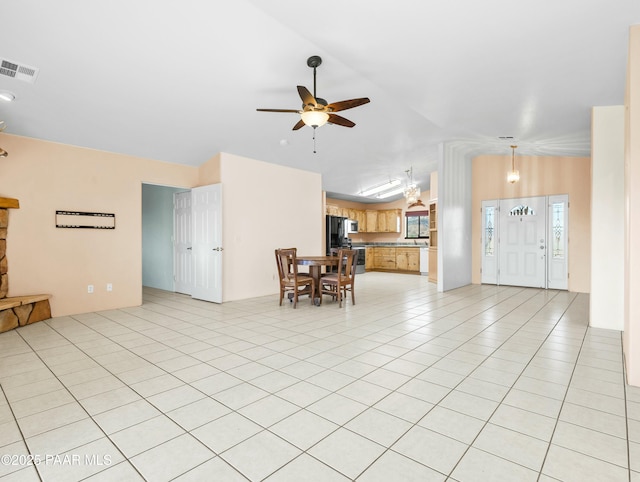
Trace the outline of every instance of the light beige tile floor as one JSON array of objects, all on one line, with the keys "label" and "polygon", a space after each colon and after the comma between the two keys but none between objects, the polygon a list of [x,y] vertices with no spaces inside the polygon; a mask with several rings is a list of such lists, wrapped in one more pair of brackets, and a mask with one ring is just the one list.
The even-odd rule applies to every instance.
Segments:
[{"label": "light beige tile floor", "polygon": [[218,305],[195,300],[187,296],[145,288],[143,306],[56,318],[0,335],[0,479],[9,481],[242,480],[295,481],[533,481],[640,480],[640,389],[624,384],[620,332],[588,328],[588,295],[514,287],[470,286],[440,294],[425,277],[382,273],[358,275],[355,306],[348,300],[341,310],[328,297],[320,308],[301,300],[296,310],[287,301],[280,307],[275,295]]}]

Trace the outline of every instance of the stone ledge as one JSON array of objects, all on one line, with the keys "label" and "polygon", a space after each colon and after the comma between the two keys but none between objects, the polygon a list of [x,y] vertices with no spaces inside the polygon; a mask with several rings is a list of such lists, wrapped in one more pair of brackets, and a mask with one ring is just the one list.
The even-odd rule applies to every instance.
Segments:
[{"label": "stone ledge", "polygon": [[40,294],[6,298],[0,299],[0,333],[11,330],[15,328],[51,318],[51,314],[49,300],[52,296],[48,294]]},{"label": "stone ledge", "polygon": [[11,198],[0,197],[0,208],[19,208],[19,202],[17,199]]}]

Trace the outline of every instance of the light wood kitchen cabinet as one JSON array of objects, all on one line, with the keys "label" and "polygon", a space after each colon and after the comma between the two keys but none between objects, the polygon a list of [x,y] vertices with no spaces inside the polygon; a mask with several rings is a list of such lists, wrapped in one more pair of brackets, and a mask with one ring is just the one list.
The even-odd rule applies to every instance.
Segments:
[{"label": "light wood kitchen cabinet", "polygon": [[367,232],[366,225],[366,212],[363,210],[356,210],[355,213],[355,217],[354,219],[358,221],[358,226],[359,232]]},{"label": "light wood kitchen cabinet", "polygon": [[419,248],[413,248],[409,247],[407,248],[396,248],[396,269],[406,271],[412,271],[419,272],[419,259],[420,253]]},{"label": "light wood kitchen cabinet", "polygon": [[326,215],[339,216],[358,221],[358,229],[360,233],[400,233],[400,221],[402,213],[402,209],[376,210],[362,210],[350,208],[345,208],[330,204],[326,204]]},{"label": "light wood kitchen cabinet", "polygon": [[375,248],[371,247],[372,248],[369,247],[365,248],[365,270],[373,270],[375,265],[374,260],[374,254]]},{"label": "light wood kitchen cabinet", "polygon": [[434,202],[429,204],[429,213],[430,227],[429,231],[430,239],[430,247],[437,247],[437,242],[438,238],[437,233],[437,204]]},{"label": "light wood kitchen cabinet", "polygon": [[387,247],[381,248],[376,247],[374,250],[374,269],[387,269],[396,270],[396,248],[391,248]]},{"label": "light wood kitchen cabinet", "polygon": [[438,271],[437,258],[438,235],[437,228],[437,203],[433,202],[429,204],[430,218],[430,236],[429,259],[428,265],[429,267],[428,280],[432,282],[437,282]]},{"label": "light wood kitchen cabinet", "polygon": [[377,214],[377,219],[376,232],[382,233],[387,232],[387,218],[384,211],[378,211]]},{"label": "light wood kitchen cabinet", "polygon": [[411,248],[410,252],[408,256],[408,266],[410,271],[420,272],[420,248]]},{"label": "light wood kitchen cabinet", "polygon": [[366,230],[363,232],[376,232],[377,228],[378,211],[374,210],[365,210],[365,217],[366,221],[365,224]]},{"label": "light wood kitchen cabinet", "polygon": [[429,251],[428,268],[429,269],[428,276],[428,281],[433,282],[437,282],[438,273],[437,252],[437,248],[433,247],[429,247]]},{"label": "light wood kitchen cabinet", "polygon": [[400,233],[400,225],[401,209],[394,209],[392,210],[384,210],[384,216],[386,219],[386,232]]},{"label": "light wood kitchen cabinet", "polygon": [[366,210],[366,220],[367,232],[389,233],[387,232],[395,233],[400,232],[400,223],[401,209],[393,209],[389,210]]},{"label": "light wood kitchen cabinet", "polygon": [[326,205],[326,215],[337,216],[341,215],[340,214],[341,208],[340,209],[337,205],[327,204]]},{"label": "light wood kitchen cabinet", "polygon": [[392,209],[390,210],[379,210],[377,213],[377,232],[388,232],[395,233],[400,232],[400,223],[401,209]]}]

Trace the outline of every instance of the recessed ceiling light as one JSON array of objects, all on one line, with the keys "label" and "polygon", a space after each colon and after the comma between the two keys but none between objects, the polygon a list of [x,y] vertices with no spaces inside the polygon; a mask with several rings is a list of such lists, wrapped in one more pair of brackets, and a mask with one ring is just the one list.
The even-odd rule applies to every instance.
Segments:
[{"label": "recessed ceiling light", "polygon": [[0,91],[0,100],[3,101],[8,102],[12,102],[15,98],[15,94],[11,93],[13,92],[5,91]]}]

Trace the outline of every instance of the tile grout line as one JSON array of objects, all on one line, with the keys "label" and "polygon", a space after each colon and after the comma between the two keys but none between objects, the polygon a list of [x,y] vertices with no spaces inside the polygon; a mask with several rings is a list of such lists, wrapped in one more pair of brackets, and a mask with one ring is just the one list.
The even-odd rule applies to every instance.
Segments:
[{"label": "tile grout line", "polygon": [[[477,366],[477,367],[468,374],[459,382],[453,387],[449,389],[449,393],[448,394],[443,396],[437,403],[433,404],[435,406],[424,415],[417,421],[406,431],[389,447],[375,460],[361,472],[358,476],[362,475],[366,470],[381,457],[388,451],[392,451],[406,457],[410,458],[408,456],[395,451],[392,447],[399,440],[410,430],[414,428],[415,426],[419,426],[419,422],[425,418],[435,407],[439,406],[439,403],[451,393],[471,375],[476,369],[480,367],[480,365]],[[518,333],[528,322],[528,321],[522,325],[513,333],[497,347],[490,353],[494,353],[501,347],[510,339]],[[500,319],[506,316],[514,310],[517,308],[513,308],[510,312],[505,313],[502,317],[496,320],[482,330],[474,336],[474,337],[483,332],[491,327],[495,324],[500,322]],[[450,475],[444,474],[446,477],[450,477],[452,472],[453,472],[461,459],[462,459],[473,443],[473,440],[468,446],[464,453],[463,453],[458,461],[451,470],[449,474]],[[464,346],[470,340],[468,340],[451,349],[447,354],[442,356],[439,361],[443,359],[450,354],[455,351],[462,346]],[[522,302],[521,305],[531,300],[533,298],[528,298],[528,299]],[[405,382],[405,384],[416,378],[419,374],[415,375],[412,379]],[[459,324],[447,331],[447,332],[452,330],[461,325]],[[484,424],[483,428],[489,423],[487,418]],[[432,366],[434,365],[432,364],[431,366],[424,368],[426,369],[419,373],[421,373],[425,371]],[[437,472],[442,473],[431,467],[426,466],[432,470],[436,470]],[[412,460],[423,465],[422,463],[414,459],[410,459]],[[491,356],[492,355],[486,355],[485,360]],[[500,403],[498,403],[498,405],[494,411],[495,412],[500,405]],[[508,394],[508,390],[507,393],[504,395],[502,401]],[[550,300],[545,303],[545,307],[549,302]],[[541,307],[536,313],[540,311],[543,308]],[[442,336],[445,332],[437,336]],[[452,438],[445,435],[443,436],[450,438]],[[481,431],[483,430],[481,429],[478,434],[478,436]],[[522,293],[526,290],[521,290]],[[543,346],[541,345],[545,342],[542,342],[540,346]],[[535,354],[530,358],[532,359]],[[465,322],[461,322],[462,325]],[[477,438],[477,434],[474,439]],[[556,324],[559,323],[560,319]],[[438,362],[434,362],[434,364],[436,363]],[[444,388],[448,388],[450,387],[446,387]],[[536,351],[537,352],[540,348]],[[491,416],[488,417],[491,418]],[[515,380],[514,383],[515,385]],[[483,397],[478,397],[481,398]]]},{"label": "tile grout line", "polygon": [[[26,340],[20,331],[19,335],[27,345],[32,349],[35,354],[51,373],[55,378],[60,383],[73,399],[81,408],[87,415],[88,418],[95,422],[92,417],[87,411],[80,401],[77,398],[69,389],[59,378],[57,375],[40,355],[32,346],[27,339]],[[123,453],[117,445],[113,444],[116,450],[123,456],[124,460],[129,461],[128,457]],[[96,422],[96,425],[100,431],[104,434],[105,437],[113,443],[109,437],[103,429]],[[49,328],[77,348],[75,344],[70,342],[68,339],[49,326]],[[27,439],[23,436],[24,442],[28,449],[31,454],[32,451],[28,444]],[[36,470],[42,481],[42,477],[36,464]],[[52,429],[42,433],[50,432],[57,429],[63,426]],[[108,469],[109,467],[105,467],[104,469],[97,472],[94,475]],[[74,447],[69,450],[75,450],[82,446],[82,445]],[[137,470],[137,468],[131,464],[130,465],[140,474],[138,475],[143,476]],[[87,442],[89,443],[95,442],[98,439]]]}]

